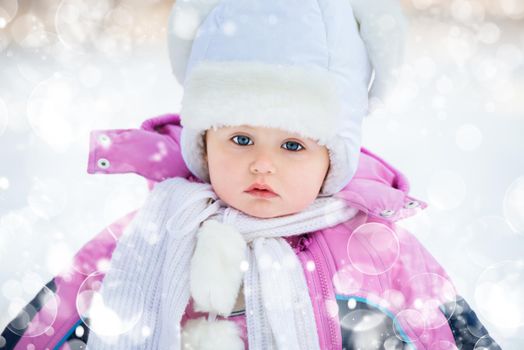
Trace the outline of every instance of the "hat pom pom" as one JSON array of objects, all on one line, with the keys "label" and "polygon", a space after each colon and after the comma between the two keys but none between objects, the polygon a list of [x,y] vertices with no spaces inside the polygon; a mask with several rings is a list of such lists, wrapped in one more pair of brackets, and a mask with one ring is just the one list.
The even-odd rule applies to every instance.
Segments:
[{"label": "hat pom pom", "polygon": [[201,318],[188,320],[182,331],[182,349],[201,350],[244,350],[244,344],[237,326],[234,322],[225,320],[208,321],[203,317],[199,317]]}]

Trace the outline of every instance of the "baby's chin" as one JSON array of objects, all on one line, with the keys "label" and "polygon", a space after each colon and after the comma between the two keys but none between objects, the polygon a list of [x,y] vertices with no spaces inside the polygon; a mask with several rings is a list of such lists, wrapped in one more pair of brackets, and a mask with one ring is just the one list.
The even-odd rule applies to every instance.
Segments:
[{"label": "baby's chin", "polygon": [[282,213],[278,213],[275,209],[276,208],[270,208],[270,206],[264,207],[266,208],[255,207],[252,205],[229,205],[232,207],[238,210],[247,215],[252,216],[258,218],[265,219],[270,218],[277,217],[282,215]]},{"label": "baby's chin", "polygon": [[280,217],[289,215],[293,214],[298,211],[294,211],[288,208],[283,209],[277,205],[270,203],[264,203],[268,205],[254,205],[253,206],[251,202],[250,205],[238,206],[239,207],[231,206],[247,215],[262,219],[266,219]]}]

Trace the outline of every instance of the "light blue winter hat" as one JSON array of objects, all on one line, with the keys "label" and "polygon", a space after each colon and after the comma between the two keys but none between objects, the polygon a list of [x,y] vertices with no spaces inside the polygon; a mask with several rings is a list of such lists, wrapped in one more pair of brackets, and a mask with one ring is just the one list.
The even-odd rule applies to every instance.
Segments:
[{"label": "light blue winter hat", "polygon": [[246,125],[278,128],[313,139],[329,149],[330,168],[320,192],[321,197],[337,193],[348,184],[357,169],[360,152],[362,119],[368,112],[368,93],[373,67],[349,1],[331,0],[226,0],[221,1],[177,0],[170,18],[169,43],[172,64],[175,75],[184,88],[180,114],[182,127],[181,140],[182,155],[190,171],[201,180],[209,182],[209,174],[204,155],[203,132],[212,127]]}]

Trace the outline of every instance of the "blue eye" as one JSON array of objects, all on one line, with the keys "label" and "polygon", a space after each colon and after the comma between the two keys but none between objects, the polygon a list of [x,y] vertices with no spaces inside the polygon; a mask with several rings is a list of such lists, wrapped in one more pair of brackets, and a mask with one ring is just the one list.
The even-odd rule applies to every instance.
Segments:
[{"label": "blue eye", "polygon": [[239,138],[240,141],[236,142],[237,141],[233,141],[237,144],[242,145],[247,145],[243,142],[248,142],[250,141],[249,137],[242,135],[238,135],[231,138],[231,140],[234,140],[235,138]]},{"label": "blue eye", "polygon": [[[299,151],[305,148],[300,144],[296,142],[292,141],[287,141],[289,142],[284,143],[284,145],[288,145],[290,144],[292,145],[290,150],[293,151]],[[300,149],[297,149],[296,146],[300,147]],[[285,148],[288,149],[290,148]]]}]

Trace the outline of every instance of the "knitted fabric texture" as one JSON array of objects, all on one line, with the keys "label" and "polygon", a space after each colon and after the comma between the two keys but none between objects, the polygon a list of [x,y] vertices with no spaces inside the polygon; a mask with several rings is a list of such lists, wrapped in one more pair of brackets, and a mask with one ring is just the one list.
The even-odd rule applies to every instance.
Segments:
[{"label": "knitted fabric texture", "polygon": [[[101,288],[98,300],[99,308],[93,305],[90,316],[92,329],[87,346],[94,349],[183,349],[180,322],[190,298],[190,263],[197,241],[197,230],[205,220],[212,219],[234,226],[246,240],[246,254],[248,265],[243,277],[249,345],[249,349],[320,349],[313,310],[302,266],[288,242],[283,237],[298,235],[333,226],[351,219],[358,211],[336,196],[328,197],[319,197],[306,209],[296,214],[266,219],[256,218],[228,206],[217,197],[210,184],[194,182],[176,177],[157,184],[134,219],[126,229],[115,251]],[[120,317],[119,322],[111,322],[112,328],[108,330],[108,313]],[[277,270],[267,267],[267,259],[283,267]]]}]

